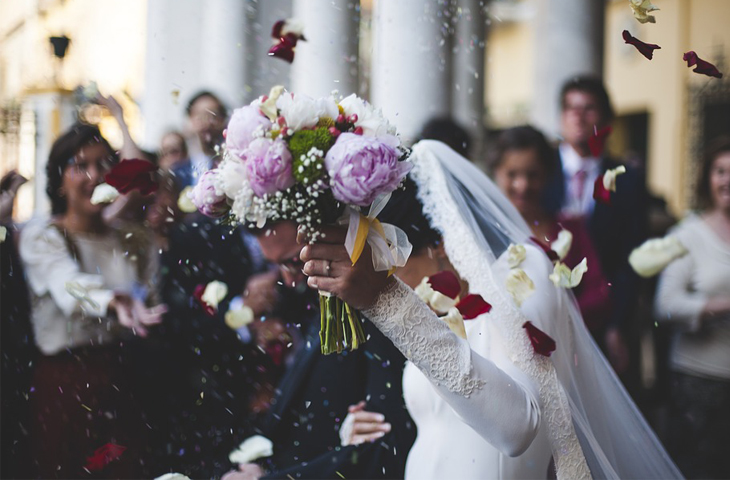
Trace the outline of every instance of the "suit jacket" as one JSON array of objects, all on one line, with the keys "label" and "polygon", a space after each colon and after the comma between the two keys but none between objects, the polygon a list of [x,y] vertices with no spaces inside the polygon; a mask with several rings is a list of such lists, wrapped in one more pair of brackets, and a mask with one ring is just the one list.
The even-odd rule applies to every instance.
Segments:
[{"label": "suit jacket", "polygon": [[[640,280],[627,261],[631,251],[645,240],[646,234],[648,197],[643,173],[636,169],[627,166],[626,173],[618,176],[616,182],[616,191],[611,194],[611,206],[596,201],[593,210],[586,220],[589,233],[605,274],[611,284],[612,312],[608,322],[609,326],[626,327],[634,312],[638,297]],[[565,187],[562,158],[555,175],[549,183],[545,191],[544,204],[554,213],[558,213],[565,202],[567,193]],[[608,158],[603,158],[600,166],[601,174],[607,170],[615,168],[622,164]]]},{"label": "suit jacket", "polygon": [[[415,427],[404,405],[402,386],[402,372],[405,359],[387,338],[366,319],[364,326],[368,341],[358,350],[340,354],[322,355],[320,351],[318,309],[313,309],[303,326],[304,346],[296,355],[294,362],[282,380],[260,433],[274,442],[274,455],[265,462],[264,467],[270,472],[266,478],[403,478],[406,457],[415,439]],[[340,447],[339,428],[347,413],[347,407],[362,400],[367,400],[366,410],[381,412],[392,426],[392,430],[376,442],[346,447]]]}]

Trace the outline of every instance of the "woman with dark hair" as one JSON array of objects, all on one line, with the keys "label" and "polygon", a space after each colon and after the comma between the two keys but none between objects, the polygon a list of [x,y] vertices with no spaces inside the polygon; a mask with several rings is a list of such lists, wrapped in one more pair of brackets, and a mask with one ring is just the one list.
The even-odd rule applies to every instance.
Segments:
[{"label": "woman with dark hair", "polygon": [[[415,242],[421,234],[438,235],[437,241],[417,249],[395,275],[374,271],[367,246],[362,259],[353,265],[343,244],[347,229],[334,227],[323,229],[324,236],[300,251],[310,288],[332,293],[362,312],[408,359],[403,376],[404,399],[419,432],[407,460],[405,478],[563,478],[677,478],[681,476],[589,335],[571,294],[548,280],[553,267],[541,248],[530,242],[531,230],[495,185],[474,166],[441,142],[424,140],[413,146],[411,177],[416,188],[397,191],[379,218],[409,232]],[[465,337],[456,334],[413,290],[423,279],[449,269],[459,281],[461,299],[467,294],[481,295],[492,307],[464,324]],[[350,432],[360,436],[384,419],[370,418],[355,422]],[[306,231],[299,231],[299,241],[306,241]],[[387,426],[368,439],[381,437]],[[362,403],[351,409],[361,413]]]},{"label": "woman with dark hair", "polygon": [[[91,203],[92,192],[118,158],[96,127],[78,124],[56,140],[50,152],[47,167],[47,193],[51,201],[52,217],[32,220],[21,231],[20,253],[31,294],[31,318],[37,346],[41,354],[36,364],[30,401],[32,412],[31,435],[35,447],[33,452],[42,478],[79,478],[88,474],[85,470],[104,468],[100,475],[138,477],[141,473],[139,461],[144,436],[142,420],[128,389],[129,375],[125,367],[124,339],[131,335],[145,335],[149,326],[159,323],[165,306],[146,306],[153,298],[152,280],[155,269],[154,257],[130,248],[128,236],[107,226],[102,217],[103,206]],[[108,460],[115,455],[99,448],[109,443],[127,447],[120,459],[107,466]]]},{"label": "woman with dark hair", "polygon": [[610,313],[610,303],[608,282],[602,272],[600,262],[582,218],[570,217],[560,219],[546,209],[542,200],[545,188],[557,165],[556,155],[541,132],[530,126],[519,126],[504,131],[497,139],[489,161],[495,181],[504,194],[517,209],[529,226],[535,238],[544,243],[548,244],[557,239],[559,232],[564,229],[570,232],[573,237],[572,246],[564,260],[565,264],[572,269],[585,258],[589,267],[581,283],[574,290],[575,296],[586,324],[594,337],[601,345],[603,329]]},{"label": "woman with dark hair", "polygon": [[700,212],[687,216],[672,232],[688,250],[688,254],[670,264],[661,274],[655,300],[655,309],[658,320],[677,326],[670,361],[673,372],[670,422],[671,446],[678,465],[688,478],[730,478],[730,411],[727,407],[730,403],[730,137],[720,137],[708,146],[701,170],[696,192]]}]

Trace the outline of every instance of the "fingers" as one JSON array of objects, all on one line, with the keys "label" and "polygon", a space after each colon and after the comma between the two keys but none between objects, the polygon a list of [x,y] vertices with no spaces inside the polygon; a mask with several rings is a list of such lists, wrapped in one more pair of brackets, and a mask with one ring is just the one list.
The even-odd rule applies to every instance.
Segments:
[{"label": "fingers", "polygon": [[383,431],[365,435],[353,435],[351,441],[350,445],[358,445],[364,443],[370,443],[375,441],[383,437],[385,434]]},{"label": "fingers", "polygon": [[336,245],[328,244],[318,244],[306,245],[300,252],[300,257],[302,261],[306,262],[313,259],[328,260],[334,262],[339,261],[343,262],[351,260],[343,244]]},{"label": "fingers", "polygon": [[357,425],[357,422],[370,423],[381,424],[385,422],[385,418],[383,414],[378,413],[374,412],[363,411],[359,411],[352,414],[354,420]]},{"label": "fingers", "polygon": [[341,283],[337,278],[317,276],[311,276],[307,278],[307,283],[310,288],[330,293],[336,296],[339,296],[339,287]]},{"label": "fingers", "polygon": [[302,270],[305,275],[312,276],[318,276],[331,277],[338,276],[335,272],[337,264],[333,264],[333,262],[326,260],[308,260],[305,264]]},{"label": "fingers", "polygon": [[363,400],[358,403],[359,404],[352,405],[348,407],[348,413],[354,413],[358,411],[362,411],[364,408],[366,404],[367,403]]}]

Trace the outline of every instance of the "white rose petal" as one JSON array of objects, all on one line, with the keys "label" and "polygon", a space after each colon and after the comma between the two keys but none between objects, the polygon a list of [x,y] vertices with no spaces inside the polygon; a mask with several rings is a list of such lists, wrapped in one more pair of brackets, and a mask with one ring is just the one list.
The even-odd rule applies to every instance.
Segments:
[{"label": "white rose petal", "polygon": [[579,285],[585,272],[587,271],[587,260],[585,257],[576,267],[571,270],[566,265],[561,262],[556,262],[553,272],[549,275],[549,279],[558,287],[563,288],[574,288]]},{"label": "white rose petal", "polygon": [[660,9],[652,4],[650,0],[629,0],[629,3],[633,12],[634,17],[642,24],[647,23],[654,23],[657,21],[653,15],[649,15],[649,12],[656,11]]},{"label": "white rose petal", "polygon": [[425,277],[415,290],[416,294],[439,315],[443,315],[456,305],[458,299],[453,299],[433,289],[428,281],[428,277]]},{"label": "white rose petal", "polygon": [[3,243],[6,239],[7,235],[7,231],[6,227],[2,226],[0,226],[0,243]]},{"label": "white rose petal", "polygon": [[229,457],[230,463],[241,464],[249,463],[258,459],[268,457],[273,455],[273,443],[267,438],[259,435],[255,435],[245,440],[237,449],[230,453]]},{"label": "white rose petal", "polygon": [[617,176],[626,172],[626,168],[623,165],[616,168],[607,170],[603,176],[603,185],[606,190],[611,191],[616,191],[616,178]]},{"label": "white rose petal", "polygon": [[178,473],[168,473],[161,476],[155,478],[155,480],[190,480],[190,478],[182,474]]},{"label": "white rose petal", "polygon": [[234,330],[241,328],[253,322],[254,318],[254,311],[249,307],[245,305],[241,307],[242,308],[227,311],[225,315],[225,322],[228,327]]},{"label": "white rose petal", "polygon": [[120,194],[117,189],[110,185],[105,183],[103,183],[96,186],[92,194],[91,201],[92,204],[96,205],[104,203],[110,203],[114,201]]},{"label": "white rose petal", "polygon": [[184,213],[192,213],[198,210],[191,199],[191,195],[193,188],[192,186],[186,186],[181,192],[179,196],[177,204],[179,209]]},{"label": "white rose petal", "polygon": [[668,236],[660,239],[652,239],[645,242],[640,246],[634,249],[629,256],[629,262],[633,269],[641,276],[647,278],[655,275],[660,272],[673,261],[686,255],[688,252],[685,246],[675,236]]},{"label": "white rose petal", "polygon": [[218,304],[224,299],[228,292],[228,288],[226,284],[222,282],[218,281],[213,281],[208,283],[201,298],[205,303],[216,309],[218,308]]},{"label": "white rose petal", "polygon": [[466,340],[467,339],[463,317],[457,308],[452,307],[444,317],[441,317],[447,324],[451,331],[461,338]]},{"label": "white rose petal", "polygon": [[278,99],[276,104],[285,120],[288,128],[293,131],[298,131],[304,128],[315,127],[319,120],[320,111],[314,98],[301,94],[293,94],[285,91]]},{"label": "white rose petal", "polygon": [[259,108],[264,115],[266,115],[272,122],[276,121],[278,114],[278,110],[276,104],[278,99],[284,91],[284,87],[280,85],[272,87],[266,100],[266,101],[260,103]]},{"label": "white rose petal", "polygon": [[368,136],[395,135],[396,131],[394,127],[386,120],[381,110],[375,108],[367,102],[354,94],[352,94],[341,100],[339,104],[345,112],[345,116],[348,117],[355,114],[358,118],[354,126],[363,128],[363,134]]},{"label": "white rose petal", "polygon": [[65,288],[68,293],[77,300],[79,301],[82,307],[86,304],[93,310],[99,310],[100,308],[99,304],[90,297],[89,294],[88,289],[79,283],[74,281],[70,281],[65,283]]},{"label": "white rose petal", "polygon": [[510,268],[516,268],[525,260],[526,256],[526,249],[524,245],[518,244],[511,244],[508,248],[508,254],[507,261]]},{"label": "white rose petal", "polygon": [[529,277],[523,269],[512,269],[508,274],[505,283],[506,289],[511,295],[515,303],[519,307],[530,296],[532,295],[535,289],[534,283]]},{"label": "white rose petal", "polygon": [[573,236],[571,232],[563,229],[559,233],[557,239],[551,243],[551,248],[558,256],[560,260],[564,259],[567,254],[572,246]]}]

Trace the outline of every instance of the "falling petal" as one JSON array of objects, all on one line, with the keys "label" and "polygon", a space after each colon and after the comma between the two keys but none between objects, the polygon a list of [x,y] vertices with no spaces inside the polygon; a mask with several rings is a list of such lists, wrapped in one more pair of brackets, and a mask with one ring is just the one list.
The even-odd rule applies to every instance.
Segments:
[{"label": "falling petal", "polygon": [[451,331],[461,338],[466,340],[467,338],[464,323],[464,319],[460,311],[456,308],[451,308],[446,315],[440,318],[445,321]]},{"label": "falling petal", "polygon": [[642,24],[647,23],[654,23],[657,21],[653,15],[649,15],[649,12],[656,11],[660,9],[652,4],[650,0],[629,0],[630,5],[633,12],[634,17]]},{"label": "falling petal", "polygon": [[574,288],[579,285],[585,272],[587,271],[587,260],[585,257],[578,265],[571,270],[569,267],[561,262],[557,262],[554,267],[553,273],[549,274],[549,278],[557,287],[564,288]]},{"label": "falling petal", "polygon": [[712,64],[702,59],[693,51],[688,51],[683,56],[683,60],[687,62],[688,67],[696,66],[693,72],[717,78],[722,78],[723,74]]},{"label": "falling petal", "polygon": [[528,321],[523,324],[523,328],[525,328],[534,350],[538,354],[548,357],[556,350],[556,343],[552,338]]},{"label": "falling petal", "polygon": [[629,257],[629,262],[633,269],[641,276],[647,278],[656,275],[669,265],[673,261],[686,255],[688,251],[678,238],[673,236],[668,236],[663,238],[648,240],[632,251]]},{"label": "falling petal", "polygon": [[261,458],[270,457],[273,453],[273,443],[267,438],[260,435],[255,435],[248,438],[235,450],[229,454],[229,459],[231,463],[242,465],[243,464],[249,463]]},{"label": "falling petal", "polygon": [[0,243],[2,243],[6,240],[7,234],[7,228],[3,226],[0,226]]},{"label": "falling petal", "polygon": [[87,465],[84,467],[90,471],[97,471],[102,469],[112,461],[119,458],[126,449],[126,447],[110,443],[108,443],[103,446],[95,450],[94,455],[90,457],[87,457]]},{"label": "falling petal", "polygon": [[481,315],[490,311],[492,307],[489,303],[485,301],[481,295],[475,294],[468,294],[456,305],[456,309],[460,312],[464,319],[468,320],[473,319]]},{"label": "falling petal", "polygon": [[563,260],[569,251],[572,245],[573,236],[571,232],[564,229],[559,232],[557,239],[551,243],[550,247],[552,251],[556,253],[559,259]]},{"label": "falling petal", "polygon": [[594,185],[593,198],[597,201],[609,205],[611,204],[611,192],[616,191],[616,178],[617,176],[626,172],[626,169],[623,165],[616,168],[607,170],[603,175],[598,177]]},{"label": "falling petal", "polygon": [[201,284],[196,286],[193,293],[193,297],[195,298],[208,316],[214,316],[216,312],[215,308],[208,304],[202,299],[205,289],[204,285]]},{"label": "falling petal", "polygon": [[118,190],[112,186],[105,183],[103,183],[96,186],[92,194],[91,200],[91,204],[95,205],[105,203],[110,203],[114,201],[120,194]]},{"label": "falling petal", "polygon": [[192,213],[197,211],[197,207],[195,205],[192,201],[190,195],[193,190],[193,186],[186,186],[181,192],[178,199],[177,205],[181,212],[186,213]]},{"label": "falling petal", "polygon": [[226,296],[228,292],[228,286],[223,282],[215,280],[207,284],[201,297],[201,300],[215,309],[218,310],[218,305]]},{"label": "falling petal", "polygon": [[599,157],[603,153],[605,142],[608,136],[612,131],[612,126],[606,126],[599,130],[594,126],[594,133],[588,140],[588,144],[590,152],[593,157]]},{"label": "falling petal", "polygon": [[244,304],[242,307],[234,310],[228,310],[224,316],[226,325],[233,330],[237,330],[253,322],[255,318],[253,310]]},{"label": "falling petal", "polygon": [[516,268],[523,262],[526,257],[526,249],[524,245],[518,244],[510,244],[508,248],[508,254],[507,261],[510,268]]},{"label": "falling petal", "polygon": [[523,269],[512,269],[509,272],[505,281],[506,288],[512,297],[515,303],[519,307],[530,296],[534,293],[535,287],[533,282]]},{"label": "falling petal", "polygon": [[447,296],[453,299],[457,298],[461,290],[461,286],[457,277],[452,271],[445,270],[429,277],[428,282],[434,290]]},{"label": "falling petal", "polygon": [[626,44],[632,45],[645,57],[650,60],[653,58],[653,51],[657,49],[662,49],[659,45],[654,44],[650,44],[643,42],[632,36],[628,30],[624,30],[622,34],[624,40]]},{"label": "falling petal", "polygon": [[157,172],[157,167],[149,161],[140,159],[130,159],[128,160],[123,160],[113,167],[104,177],[106,183],[117,189],[122,194],[126,194],[133,190],[137,190],[144,195],[155,192],[158,188],[158,184],[154,174]]},{"label": "falling petal", "polygon": [[427,277],[416,287],[415,292],[419,297],[422,300],[438,314],[441,315],[446,314],[450,309],[454,307],[457,301],[456,298],[452,298],[433,289],[429,282],[429,278]]}]

